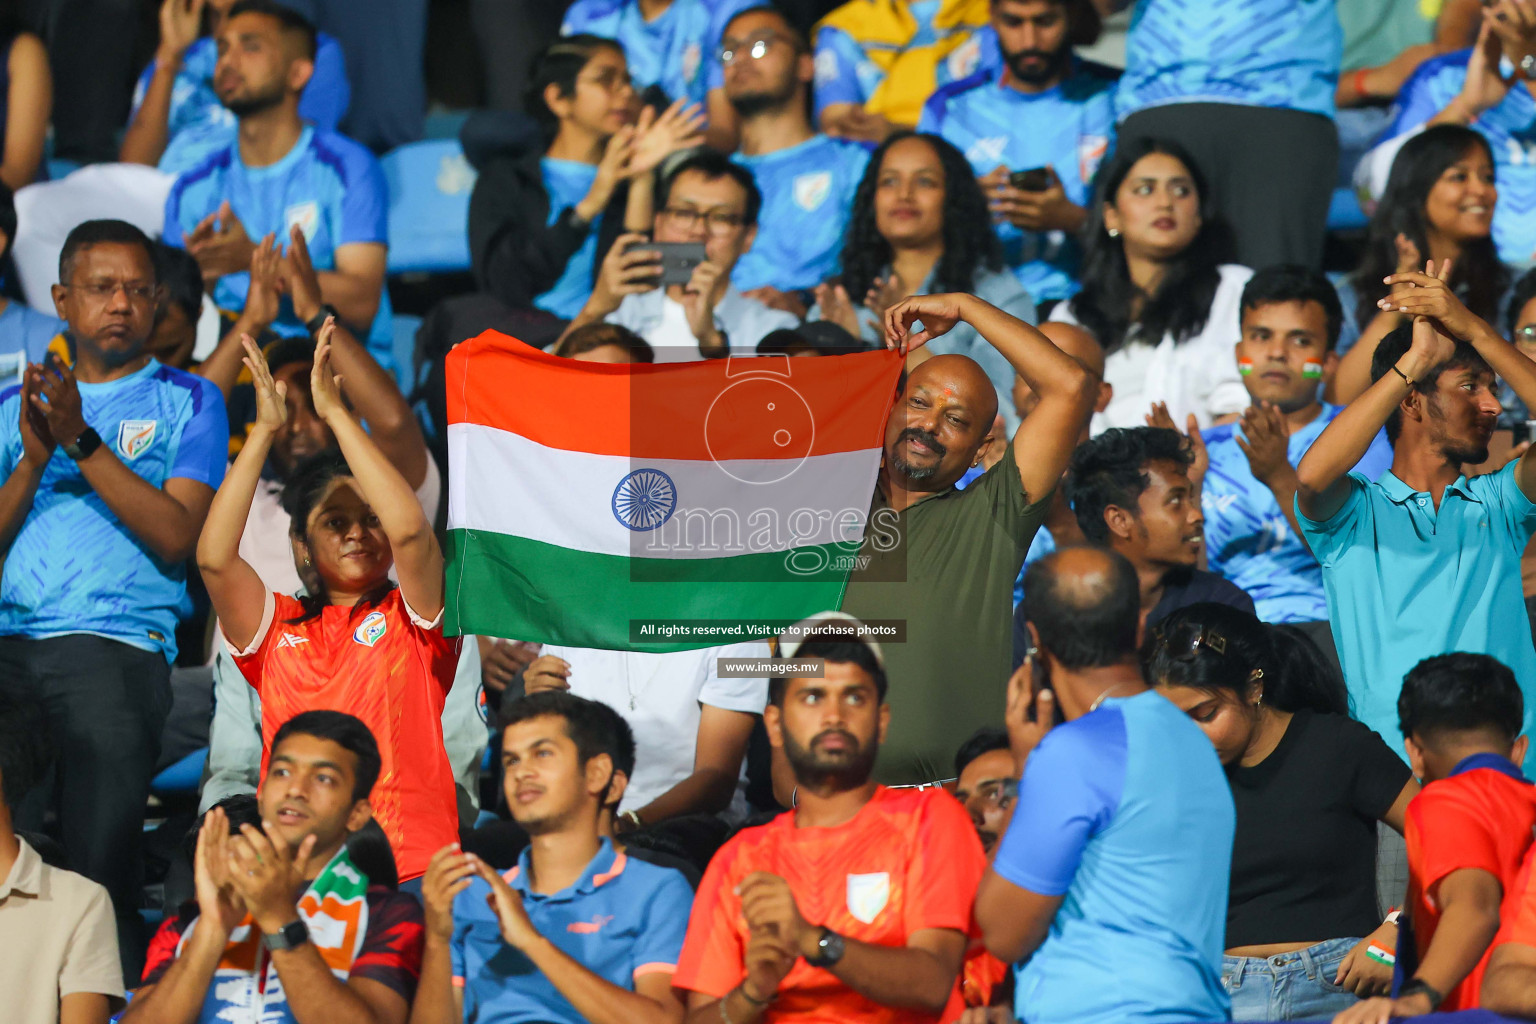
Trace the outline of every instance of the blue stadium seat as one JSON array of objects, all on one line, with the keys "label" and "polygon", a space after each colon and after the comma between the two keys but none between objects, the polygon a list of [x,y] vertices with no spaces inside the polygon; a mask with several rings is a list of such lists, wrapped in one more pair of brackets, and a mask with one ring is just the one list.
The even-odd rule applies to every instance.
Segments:
[{"label": "blue stadium seat", "polygon": [[50,158],[46,161],[47,175],[47,180],[56,181],[61,180],[82,166],[79,162],[61,158]]},{"label": "blue stadium seat", "polygon": [[385,155],[381,161],[388,188],[389,274],[461,272],[470,268],[467,223],[469,199],[477,174],[467,161],[458,140],[431,140],[404,145]]},{"label": "blue stadium seat", "polygon": [[423,318],[407,314],[395,313],[392,319],[394,370],[399,386],[403,394],[407,396],[411,395],[418,383],[414,373],[415,343],[416,335]]},{"label": "blue stadium seat", "polygon": [[151,783],[151,792],[157,796],[196,794],[198,790],[208,755],[208,748],[202,748],[187,755],[164,769],[154,777]]},{"label": "blue stadium seat", "polygon": [[1327,221],[1327,231],[1352,231],[1365,229],[1369,223],[1369,219],[1363,210],[1353,189],[1347,188],[1336,188],[1332,196]]}]

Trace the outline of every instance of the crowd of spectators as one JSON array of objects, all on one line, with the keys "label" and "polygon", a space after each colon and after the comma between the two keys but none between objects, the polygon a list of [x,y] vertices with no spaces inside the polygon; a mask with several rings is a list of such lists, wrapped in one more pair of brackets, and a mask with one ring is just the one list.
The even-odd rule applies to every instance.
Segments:
[{"label": "crowd of spectators", "polygon": [[[158,0],[154,33],[132,1],[20,0],[0,6],[0,980],[0,1015],[19,1024],[449,1024],[460,1021],[699,1024],[826,1020],[966,1024],[1331,1020],[1347,1024],[1478,1008],[1536,1021],[1536,549],[1536,0],[469,0],[488,105],[457,120],[469,193],[460,270],[424,281],[393,272],[390,155],[424,137],[428,0]],[[837,608],[744,643],[673,652],[579,647],[558,636],[450,636],[447,563],[446,350],[493,328],[598,375],[681,372],[623,365],[900,353],[866,520],[864,541]],[[525,479],[518,500],[555,505],[564,480]],[[162,770],[189,762],[196,780],[175,792]]]}]

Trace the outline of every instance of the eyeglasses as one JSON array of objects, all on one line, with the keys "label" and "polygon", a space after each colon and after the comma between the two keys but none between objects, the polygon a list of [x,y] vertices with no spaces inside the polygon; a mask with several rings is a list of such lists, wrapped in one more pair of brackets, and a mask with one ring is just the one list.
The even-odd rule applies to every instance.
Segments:
[{"label": "eyeglasses", "polygon": [[717,53],[718,60],[724,65],[730,64],[741,57],[749,57],[753,60],[759,60],[766,56],[770,47],[776,42],[783,41],[781,36],[772,32],[765,32],[756,37],[737,43],[728,43],[721,46]]},{"label": "eyeglasses", "polygon": [[632,87],[632,79],[627,72],[610,67],[578,80],[601,88],[610,92]]},{"label": "eyeglasses", "polygon": [[74,286],[98,302],[109,301],[119,289],[125,290],[131,302],[144,303],[153,300],[156,294],[156,288],[152,286],[129,284],[107,281],[93,281]]},{"label": "eyeglasses", "polygon": [[1525,324],[1516,328],[1513,333],[1514,344],[1521,345],[1536,346],[1536,324]]},{"label": "eyeglasses", "polygon": [[715,235],[725,235],[742,227],[745,219],[741,214],[720,210],[700,211],[692,207],[665,207],[662,212],[684,230],[692,230],[702,219],[708,232]]}]

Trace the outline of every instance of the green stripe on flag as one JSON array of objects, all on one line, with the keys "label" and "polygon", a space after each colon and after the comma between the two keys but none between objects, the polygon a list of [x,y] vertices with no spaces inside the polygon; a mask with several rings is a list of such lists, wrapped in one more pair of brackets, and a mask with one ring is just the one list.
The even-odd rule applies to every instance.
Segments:
[{"label": "green stripe on flag", "polygon": [[[579,647],[663,652],[697,649],[758,638],[750,635],[658,638],[652,641],[636,636],[633,624],[699,620],[791,623],[816,612],[839,607],[858,543],[835,543],[784,551],[695,559],[648,559],[584,552],[521,537],[479,530],[457,529],[448,531],[444,630],[447,635],[477,634]],[[804,571],[792,571],[790,561]]]}]

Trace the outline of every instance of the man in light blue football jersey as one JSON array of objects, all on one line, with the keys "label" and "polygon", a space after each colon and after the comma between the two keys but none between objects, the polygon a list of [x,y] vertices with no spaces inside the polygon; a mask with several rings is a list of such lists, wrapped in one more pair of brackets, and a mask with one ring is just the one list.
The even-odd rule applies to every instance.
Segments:
[{"label": "man in light blue football jersey", "polygon": [[1536,260],[1536,81],[1522,74],[1509,74],[1505,63],[1517,66],[1530,54],[1536,54],[1536,30],[1520,31],[1488,16],[1489,30],[1476,48],[1441,55],[1424,62],[1399,92],[1390,123],[1375,148],[1362,159],[1355,178],[1379,195],[1398,151],[1409,136],[1428,125],[1447,123],[1470,126],[1489,141],[1499,193],[1491,231],[1501,260],[1520,267]]},{"label": "man in light blue football jersey", "polygon": [[[221,30],[214,84],[220,100],[238,119],[238,140],[212,154],[177,179],[166,201],[164,241],[187,248],[197,259],[217,306],[235,313],[243,309],[250,284],[249,267],[256,243],[270,233],[282,245],[295,225],[304,232],[328,310],[353,329],[382,367],[393,369],[392,319],[384,283],[387,259],[387,191],[379,164],[363,146],[334,132],[306,124],[299,115],[300,96],[312,76],[317,45],[314,27],[294,11],[270,0],[239,0],[230,10]],[[287,301],[271,329],[284,336],[302,336],[319,328],[299,321]]]},{"label": "man in light blue football jersey", "polygon": [[[1337,367],[1336,345],[1342,314],[1336,292],[1322,273],[1295,265],[1279,265],[1258,271],[1245,287],[1240,306],[1242,334],[1235,347],[1238,365],[1253,404],[1240,422],[1217,426],[1202,432],[1210,460],[1202,492],[1209,569],[1235,582],[1253,598],[1257,615],[1266,622],[1298,624],[1328,653],[1334,650],[1321,571],[1295,520],[1296,464],[1342,408],[1321,402],[1320,393]],[[1390,468],[1392,453],[1384,435],[1379,433],[1353,470],[1372,480]]]},{"label": "man in light blue football jersey", "polygon": [[637,91],[656,85],[670,101],[684,98],[705,108],[709,123],[705,133],[708,145],[727,153],[735,148],[738,128],[735,113],[725,96],[720,66],[716,58],[723,27],[734,14],[756,4],[760,0],[575,0],[567,10],[560,35],[586,33],[617,40],[622,46]]},{"label": "man in light blue football jersey", "polygon": [[[1075,295],[1079,251],[1074,237],[1085,222],[1092,178],[1113,141],[1116,70],[1074,57],[1072,46],[1089,42],[1098,22],[1086,0],[991,0],[991,35],[999,57],[974,75],[939,89],[926,105],[917,130],[939,134],[964,152],[990,198],[1008,265],[1037,302],[1059,301]],[[1011,184],[1010,172],[1041,171],[1025,190]]]},{"label": "man in light blue football jersey", "polygon": [[1136,653],[1141,611],[1137,572],[1115,552],[1079,546],[1051,554],[1028,569],[1023,604],[1033,660],[1009,681],[1005,720],[1019,781],[1013,813],[977,893],[974,917],[989,953],[1014,966],[1016,1016],[1033,1024],[1154,1024],[1229,1020],[1230,1001],[1220,982],[1235,816],[1232,796],[1214,749],[1193,721],[1147,687]]},{"label": "man in light blue football jersey", "polygon": [[1174,139],[1190,152],[1211,186],[1218,209],[1235,234],[1237,263],[1257,268],[1279,263],[1319,264],[1338,158],[1338,134],[1331,118],[1344,43],[1334,0],[1114,0],[1115,8],[1135,4],[1127,41],[1127,64],[1115,97],[1122,142],[1149,137]]},{"label": "man in light blue football jersey", "polygon": [[740,13],[725,26],[720,53],[726,95],[741,119],[741,147],[734,159],[752,172],[763,197],[757,237],[733,270],[732,281],[745,295],[804,317],[808,304],[804,295],[791,294],[809,290],[837,273],[844,232],[870,152],[863,145],[815,133],[807,112],[807,96],[815,65],[804,38],[777,9],[762,5]]},{"label": "man in light blue football jersey", "polygon": [[[145,351],[159,294],[151,242],[135,227],[122,221],[88,221],[72,230],[63,247],[53,298],[76,349],[74,369],[59,360],[29,366],[23,383],[0,392],[0,550],[0,689],[44,704],[61,751],[55,813],[72,866],[107,888],[113,900],[126,979],[136,978],[146,950],[139,908],[143,811],[170,702],[169,666],[176,653],[177,612],[186,594],[186,566],[226,464],[229,427],[222,397],[212,382],[159,364]],[[40,829],[50,796],[40,790],[21,812],[24,827]]]},{"label": "man in light blue football jersey", "polygon": [[[208,0],[201,11],[184,0],[164,0],[161,10],[161,40],[152,63],[144,69],[135,90],[129,124],[123,138],[119,159],[123,162],[153,165],[175,175],[190,169],[214,151],[224,149],[235,141],[236,117],[220,101],[212,83],[218,58],[216,41],[233,0]],[[318,38],[314,74],[303,90],[299,110],[303,119],[328,130],[336,129],[350,102],[350,89],[341,47],[333,37],[322,33]],[[199,38],[205,13],[209,34]]]}]

